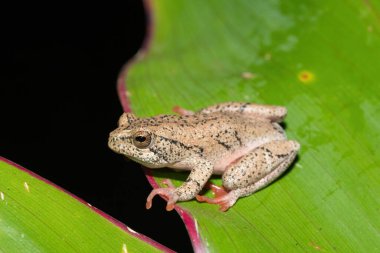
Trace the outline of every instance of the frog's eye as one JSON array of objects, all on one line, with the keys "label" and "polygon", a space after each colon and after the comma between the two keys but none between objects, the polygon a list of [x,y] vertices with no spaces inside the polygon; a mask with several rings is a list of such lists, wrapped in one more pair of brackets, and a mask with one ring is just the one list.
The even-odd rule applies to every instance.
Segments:
[{"label": "frog's eye", "polygon": [[152,140],[151,133],[143,131],[139,131],[135,133],[133,137],[133,144],[138,148],[143,149],[141,148],[146,148],[150,145]]}]

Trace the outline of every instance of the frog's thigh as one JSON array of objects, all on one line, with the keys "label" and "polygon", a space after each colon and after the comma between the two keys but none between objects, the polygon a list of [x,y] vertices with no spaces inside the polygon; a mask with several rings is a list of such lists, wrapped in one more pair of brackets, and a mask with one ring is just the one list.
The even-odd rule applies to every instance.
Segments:
[{"label": "frog's thigh", "polygon": [[230,190],[236,190],[236,194],[239,196],[246,196],[256,191],[272,182],[284,172],[294,159],[300,146],[296,141],[284,140],[279,141],[275,141],[267,143],[253,150],[238,161],[225,171],[222,178],[224,187]]},{"label": "frog's thigh", "polygon": [[240,113],[249,117],[255,117],[260,116],[269,119],[274,122],[281,122],[285,117],[287,113],[287,109],[281,106],[265,105],[250,103],[229,102],[227,103],[223,103],[215,105],[202,109],[200,112],[204,113],[223,112]]}]

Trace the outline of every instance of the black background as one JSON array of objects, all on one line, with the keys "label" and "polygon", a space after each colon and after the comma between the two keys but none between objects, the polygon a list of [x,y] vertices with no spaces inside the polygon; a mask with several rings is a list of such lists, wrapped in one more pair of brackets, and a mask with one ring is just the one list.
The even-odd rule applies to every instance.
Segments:
[{"label": "black background", "polygon": [[116,80],[121,67],[135,54],[142,43],[145,33],[146,20],[142,3],[138,1],[128,1],[121,6],[105,2],[84,7],[66,5],[62,2],[56,6],[27,6],[19,4],[2,8],[1,23],[1,47],[0,104],[1,108],[0,155],[21,165],[62,187],[136,230],[173,249],[181,252],[192,251],[186,230],[176,212],[165,212],[165,202],[156,197],[151,211],[145,210],[145,200],[151,189],[140,166],[126,160],[108,149],[107,140],[109,132],[114,129],[122,110],[116,91]]}]

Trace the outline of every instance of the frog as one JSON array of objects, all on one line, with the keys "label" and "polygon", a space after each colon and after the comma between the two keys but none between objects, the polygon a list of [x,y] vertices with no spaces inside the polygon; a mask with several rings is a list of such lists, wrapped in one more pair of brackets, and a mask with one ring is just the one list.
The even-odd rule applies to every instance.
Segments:
[{"label": "frog", "polygon": [[[166,210],[173,210],[177,202],[195,199],[201,202],[219,205],[220,211],[226,211],[234,205],[239,198],[246,197],[260,190],[270,184],[286,171],[295,159],[301,146],[296,140],[288,140],[284,129],[281,124],[287,114],[287,108],[282,106],[240,102],[225,102],[206,107],[195,112],[177,106],[173,108],[175,114],[165,114],[149,117],[138,117],[131,113],[123,113],[118,122],[118,127],[109,134],[108,144],[110,149],[150,169],[169,168],[178,171],[189,171],[188,177],[180,186],[176,187],[168,179],[164,181],[166,187],[153,189],[147,198],[146,205],[147,209],[151,208],[153,199],[156,195],[160,195],[167,200]],[[222,180],[222,187],[207,183],[212,175],[221,176]],[[208,197],[200,193],[205,187],[214,192],[214,197]]]}]

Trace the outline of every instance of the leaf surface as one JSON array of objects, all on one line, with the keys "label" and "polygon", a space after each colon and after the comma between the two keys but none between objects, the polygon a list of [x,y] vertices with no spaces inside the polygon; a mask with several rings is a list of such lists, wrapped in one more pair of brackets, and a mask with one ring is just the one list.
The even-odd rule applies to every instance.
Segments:
[{"label": "leaf surface", "polygon": [[[176,105],[193,110],[224,101],[243,101],[287,106],[289,112],[285,122],[288,138],[298,140],[302,146],[296,162],[285,175],[271,185],[249,197],[241,199],[232,209],[225,213],[219,211],[216,206],[191,201],[180,203],[180,207],[190,212],[196,222],[202,242],[192,244],[198,252],[206,248],[212,252],[244,252],[253,250],[257,252],[302,252],[306,251],[339,252],[380,252],[380,198],[380,153],[378,146],[380,139],[380,32],[380,4],[375,1],[350,0],[343,3],[336,1],[256,1],[246,0],[180,1],[146,1],[152,24],[146,47],[134,65],[123,72],[120,81],[119,91],[125,110],[129,107],[139,116],[148,116],[172,112],[171,108]],[[172,178],[177,186],[187,178],[185,174],[168,171],[153,170],[154,180],[160,183],[163,178]],[[221,183],[219,179],[213,179],[217,184]]]},{"label": "leaf surface", "polygon": [[0,156],[0,252],[110,252],[160,252],[164,251],[171,252],[170,250],[154,241],[134,231],[88,204],[65,192],[61,189],[42,178],[9,161]]}]

